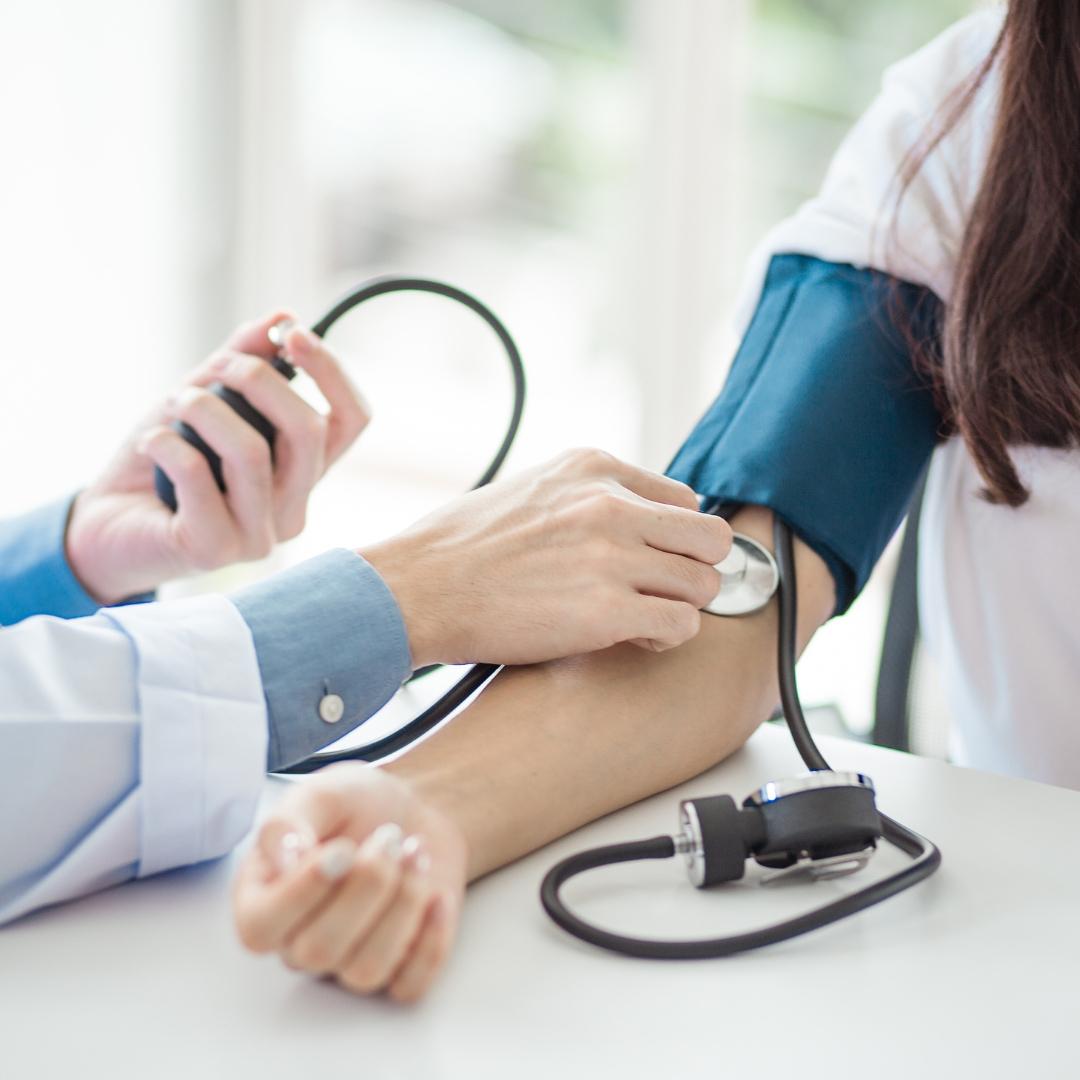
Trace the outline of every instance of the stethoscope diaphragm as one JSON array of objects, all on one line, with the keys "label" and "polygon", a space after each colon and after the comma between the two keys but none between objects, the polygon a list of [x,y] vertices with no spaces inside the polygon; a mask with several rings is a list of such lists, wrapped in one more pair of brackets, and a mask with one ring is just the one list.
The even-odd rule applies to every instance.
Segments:
[{"label": "stethoscope diaphragm", "polygon": [[750,614],[764,608],[775,594],[779,585],[779,573],[775,559],[763,545],[742,533],[734,533],[729,555],[714,567],[722,574],[721,588],[716,595],[702,610],[721,616],[737,616]]}]

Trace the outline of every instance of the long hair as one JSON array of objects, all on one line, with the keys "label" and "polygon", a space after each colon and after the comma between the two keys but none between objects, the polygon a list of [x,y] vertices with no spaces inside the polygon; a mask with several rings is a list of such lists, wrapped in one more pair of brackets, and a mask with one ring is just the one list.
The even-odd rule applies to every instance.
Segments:
[{"label": "long hair", "polygon": [[939,124],[901,169],[901,195],[946,132],[956,123],[995,64],[1000,65],[1000,103],[984,173],[965,230],[956,269],[953,294],[945,310],[939,356],[923,359],[933,378],[950,427],[963,438],[985,484],[984,497],[995,503],[1018,507],[1029,498],[1008,449],[1021,445],[1070,448],[1080,445],[1080,2],[1076,0],[1011,0],[998,41],[980,67],[943,110]]}]

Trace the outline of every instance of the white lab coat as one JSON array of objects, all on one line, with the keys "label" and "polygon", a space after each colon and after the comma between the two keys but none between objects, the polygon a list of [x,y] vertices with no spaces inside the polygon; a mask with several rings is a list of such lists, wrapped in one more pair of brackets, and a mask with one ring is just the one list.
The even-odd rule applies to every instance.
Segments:
[{"label": "white lab coat", "polygon": [[220,596],[113,609],[79,620],[34,617],[0,631],[0,878],[0,921],[125,880],[216,857],[230,850],[249,828],[264,780],[267,750],[266,708],[251,631],[233,604]]}]

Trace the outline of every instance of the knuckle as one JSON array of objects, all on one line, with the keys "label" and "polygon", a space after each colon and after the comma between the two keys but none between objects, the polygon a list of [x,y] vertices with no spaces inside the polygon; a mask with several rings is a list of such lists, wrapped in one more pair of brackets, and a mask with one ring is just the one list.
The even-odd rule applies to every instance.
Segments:
[{"label": "knuckle", "polygon": [[177,418],[193,427],[197,426],[197,421],[201,418],[205,418],[209,410],[213,409],[215,399],[211,393],[202,387],[187,387],[176,400],[175,409]]},{"label": "knuckle", "polygon": [[402,980],[392,983],[388,990],[388,995],[395,1003],[403,1005],[414,1003],[420,996],[420,984],[412,980]]},{"label": "knuckle", "polygon": [[603,526],[609,526],[622,520],[627,503],[615,490],[605,486],[589,499],[588,503],[593,519],[597,521]]},{"label": "knuckle", "polygon": [[267,535],[261,533],[250,540],[245,549],[244,553],[248,559],[254,560],[263,559],[269,556],[274,548],[274,543],[272,538]]},{"label": "knuckle", "polygon": [[603,571],[610,568],[615,559],[617,551],[617,545],[611,540],[604,536],[598,535],[592,535],[583,544],[582,556],[584,563],[597,571]]},{"label": "knuckle", "polygon": [[609,453],[601,449],[589,447],[579,451],[581,463],[588,473],[595,474],[606,474],[611,471],[615,463],[615,458]]},{"label": "knuckle", "polygon": [[176,463],[172,468],[174,482],[190,484],[198,482],[202,477],[208,466],[202,455],[185,444],[185,449],[177,455]]},{"label": "knuckle", "polygon": [[[325,821],[334,819],[343,808],[341,798],[335,788],[327,784],[312,784],[300,789],[303,794],[303,801],[309,811],[309,815],[312,819]],[[328,770],[323,776],[330,775]]]},{"label": "knuckle", "polygon": [[231,385],[240,392],[256,390],[267,381],[268,377],[274,377],[274,373],[267,363],[257,358],[244,354],[234,354],[228,365],[228,380]]},{"label": "knuckle", "polygon": [[605,451],[592,447],[575,447],[562,454],[561,463],[573,473],[587,475],[596,475],[609,471],[614,460],[612,456]]},{"label": "knuckle", "polygon": [[720,562],[726,557],[732,545],[733,531],[728,522],[721,518],[714,515],[701,515],[707,542],[709,547],[708,556],[711,562]]},{"label": "knuckle", "polygon": [[284,541],[293,539],[301,534],[306,526],[306,508],[301,508],[290,512],[283,516],[278,532],[278,539]]},{"label": "knuckle", "polygon": [[273,945],[268,925],[250,917],[237,916],[236,923],[237,933],[242,945],[249,951],[258,954],[266,953]]},{"label": "knuckle", "polygon": [[394,880],[395,873],[394,868],[385,857],[359,857],[353,872],[358,882],[366,889],[378,892],[382,892],[388,889]]},{"label": "knuckle", "polygon": [[700,612],[690,604],[679,604],[674,606],[671,618],[671,625],[675,635],[679,641],[686,641],[695,636],[700,628],[701,620]]},{"label": "knuckle", "polygon": [[242,548],[235,538],[230,538],[215,544],[205,543],[202,549],[203,561],[207,569],[212,569],[239,561],[244,553]]},{"label": "knuckle", "polygon": [[698,607],[702,607],[713,599],[719,591],[722,583],[721,573],[713,567],[702,563],[701,568],[698,572],[698,579],[695,591],[695,599],[698,603]]},{"label": "knuckle", "polygon": [[618,590],[605,584],[597,584],[587,592],[579,609],[579,623],[593,645],[600,648],[605,648],[615,644],[625,636],[621,628],[623,623],[629,621],[630,611],[627,607],[624,599]]},{"label": "knuckle", "polygon": [[310,412],[305,415],[304,420],[300,426],[299,435],[304,441],[313,444],[320,444],[326,439],[327,426],[324,418],[317,413]]},{"label": "knuckle", "polygon": [[238,466],[250,473],[269,472],[271,468],[270,446],[261,436],[252,431],[249,435],[245,433],[235,455],[235,460]]},{"label": "knuckle", "polygon": [[333,963],[333,954],[327,943],[312,933],[307,933],[298,938],[289,951],[289,960],[295,966],[306,971],[319,973],[330,970]]},{"label": "knuckle", "polygon": [[381,986],[384,980],[383,973],[372,961],[365,959],[357,959],[339,976],[339,981],[349,990],[358,994],[370,994],[376,992]]},{"label": "knuckle", "polygon": [[696,511],[699,509],[700,501],[698,496],[690,486],[682,482],[669,478],[672,488],[672,493],[678,495],[682,500],[681,504],[684,508]]}]

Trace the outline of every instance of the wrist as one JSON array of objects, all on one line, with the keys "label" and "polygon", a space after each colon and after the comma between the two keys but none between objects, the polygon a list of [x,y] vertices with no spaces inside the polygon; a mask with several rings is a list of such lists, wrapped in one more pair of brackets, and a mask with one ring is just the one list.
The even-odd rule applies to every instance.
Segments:
[{"label": "wrist", "polygon": [[452,767],[445,773],[439,769],[431,770],[407,760],[412,755],[406,754],[379,767],[379,771],[390,775],[407,789],[418,805],[422,806],[428,831],[445,839],[457,853],[465,882],[472,882],[500,865],[489,857],[487,840],[480,828],[476,808],[469,805],[471,797],[481,795],[470,782]]},{"label": "wrist", "polygon": [[88,496],[87,491],[81,491],[72,502],[64,534],[64,556],[71,571],[81,587],[94,601],[102,606],[110,606],[120,602],[127,594],[107,580],[94,549],[92,542],[88,542],[87,533],[83,526],[85,503]]},{"label": "wrist", "polygon": [[413,669],[454,661],[453,650],[450,644],[446,621],[438,614],[436,590],[432,586],[430,568],[422,558],[423,544],[407,537],[399,537],[357,551],[378,573],[392,594],[400,609],[408,640]]}]

